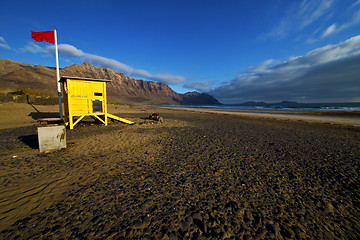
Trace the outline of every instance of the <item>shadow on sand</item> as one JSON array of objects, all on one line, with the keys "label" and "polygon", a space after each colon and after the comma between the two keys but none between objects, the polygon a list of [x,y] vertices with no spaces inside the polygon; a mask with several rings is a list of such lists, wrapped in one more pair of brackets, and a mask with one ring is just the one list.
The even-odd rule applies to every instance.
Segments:
[{"label": "shadow on sand", "polygon": [[[59,117],[59,113],[57,112],[41,112],[32,104],[28,101],[28,103],[35,111],[30,113],[28,116],[29,116],[33,119],[36,120],[43,118],[57,118]],[[38,149],[39,147],[38,138],[38,134],[36,133],[37,134],[32,134],[23,136],[19,136],[18,139],[28,146],[33,149]]]},{"label": "shadow on sand", "polygon": [[28,102],[28,104],[37,112],[31,112],[28,116],[32,117],[35,120],[37,120],[41,118],[59,118],[60,116],[61,115],[57,112],[41,112],[32,104]]},{"label": "shadow on sand", "polygon": [[33,149],[38,149],[39,147],[38,139],[38,135],[36,134],[30,134],[32,135],[20,136],[17,138],[22,141],[22,142],[28,146]]},{"label": "shadow on sand", "polygon": [[59,118],[59,113],[55,112],[31,112],[28,116],[32,117],[35,121],[36,120],[43,118]]}]

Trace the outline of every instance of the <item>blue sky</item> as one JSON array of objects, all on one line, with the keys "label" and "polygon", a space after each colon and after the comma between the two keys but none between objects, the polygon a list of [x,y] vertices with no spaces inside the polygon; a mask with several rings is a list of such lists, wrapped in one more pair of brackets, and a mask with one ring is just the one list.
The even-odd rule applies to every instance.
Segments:
[{"label": "blue sky", "polygon": [[149,80],[166,83],[174,90],[181,93],[192,91],[208,92],[224,103],[238,103],[248,101],[261,101],[272,102],[286,100],[305,102],[347,102],[360,101],[360,0],[250,0],[246,1],[226,0],[128,0],[108,1],[104,0],[70,1],[34,1],[0,0],[0,58],[8,59],[34,65],[55,66],[54,45],[45,42],[39,43],[31,39],[31,31],[47,31],[57,28],[60,60],[60,68],[76,63],[80,64],[85,61],[101,67],[108,67],[138,79]]}]

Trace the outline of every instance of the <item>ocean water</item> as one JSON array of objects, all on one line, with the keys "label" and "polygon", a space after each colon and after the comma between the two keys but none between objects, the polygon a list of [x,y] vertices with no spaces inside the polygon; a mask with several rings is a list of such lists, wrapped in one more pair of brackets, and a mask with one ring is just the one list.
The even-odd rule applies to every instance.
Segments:
[{"label": "ocean water", "polygon": [[349,112],[360,111],[360,103],[290,103],[280,104],[282,103],[268,104],[264,103],[256,105],[255,103],[245,104],[233,105],[225,105],[227,104],[221,105],[163,105],[161,106],[174,107],[199,108],[211,108],[233,110],[254,110],[271,111],[275,110],[282,111],[302,111],[325,112],[340,111]]}]

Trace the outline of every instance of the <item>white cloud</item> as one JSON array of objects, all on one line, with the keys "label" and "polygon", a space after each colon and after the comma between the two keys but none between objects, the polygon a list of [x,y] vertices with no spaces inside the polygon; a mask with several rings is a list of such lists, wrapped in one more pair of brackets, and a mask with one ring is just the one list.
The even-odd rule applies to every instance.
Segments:
[{"label": "white cloud", "polygon": [[337,27],[337,24],[333,24],[325,30],[323,34],[322,33],[322,38],[324,38],[332,34],[340,32],[348,28],[360,23],[360,10],[356,11],[356,13],[355,11],[350,20]]},{"label": "white cloud", "polygon": [[301,28],[303,28],[312,23],[322,16],[326,13],[328,9],[330,9],[334,1],[335,0],[322,0],[318,1],[310,0],[303,0],[300,6],[298,17],[299,17],[305,20],[301,23]]},{"label": "white cloud", "polygon": [[[142,69],[135,69],[127,65],[116,60],[88,53],[76,48],[77,47],[67,44],[59,44],[58,47],[59,52],[59,56],[66,57],[73,57],[80,58],[85,61],[101,67],[107,67],[127,74],[136,76],[146,78],[150,80],[158,81],[167,84],[178,84],[182,83],[186,80],[185,77],[168,73],[164,73],[154,74]],[[42,53],[54,54],[55,49],[55,45],[49,45],[43,48],[36,44],[31,41],[28,45],[21,49],[21,50],[34,53]]]},{"label": "white cloud", "polygon": [[252,66],[244,70],[243,71],[243,72],[248,73],[258,73],[265,72],[274,61],[273,59],[268,59],[270,60],[267,60],[261,63],[254,66]]},{"label": "white cloud", "polygon": [[213,81],[200,81],[198,82],[194,82],[185,84],[184,87],[187,88],[191,89],[195,89],[201,92],[208,92],[213,89],[211,88],[214,83]]},{"label": "white cloud", "polygon": [[324,32],[322,36],[323,38],[328,36],[332,34],[336,29],[336,24],[333,24],[327,28]]},{"label": "white cloud", "polygon": [[0,48],[9,49],[10,51],[11,48],[6,42],[4,38],[0,36]]},{"label": "white cloud", "polygon": [[[81,57],[85,55],[85,53],[81,50],[80,50],[75,47],[71,45],[65,44],[59,44],[58,47],[59,53],[69,56]],[[52,45],[48,46],[47,48],[50,53],[50,50],[53,51],[55,50],[55,47]]]},{"label": "white cloud", "polygon": [[299,3],[295,2],[290,6],[284,16],[276,27],[274,28],[268,33],[268,37],[277,38],[283,38],[289,34],[289,33],[298,31],[302,30],[322,17],[328,14],[335,0],[304,0]]},{"label": "white cloud", "polygon": [[[321,48],[315,49],[303,56],[293,57],[282,63],[271,66],[260,72],[256,71],[249,71],[245,74],[226,82],[226,83],[210,92],[214,96],[224,103],[229,103],[249,101],[280,101],[284,100],[307,101],[330,101],[336,99],[336,101],[349,101],[352,99],[359,99],[360,95],[360,83],[359,79],[360,71],[360,34],[336,45],[328,45]],[[264,66],[267,62],[257,65]]]},{"label": "white cloud", "polygon": [[[334,7],[335,0],[303,0],[300,2],[295,2],[289,7],[281,20],[266,36],[278,39],[282,39],[292,33],[301,31],[312,24],[316,23],[319,27],[314,31],[312,36],[307,40],[308,43],[312,43],[327,37],[338,33],[344,30],[360,23],[360,10],[358,8],[360,4],[360,0],[358,0],[349,7],[348,6],[346,14],[345,14]],[[323,30],[323,26],[328,21],[330,16],[335,16],[337,15],[344,15],[349,16],[349,19],[334,23]]]},{"label": "white cloud", "polygon": [[42,47],[41,47],[33,42],[28,42],[28,44],[24,47],[19,49],[20,51],[34,53],[34,54],[39,53],[44,53],[48,52]]}]

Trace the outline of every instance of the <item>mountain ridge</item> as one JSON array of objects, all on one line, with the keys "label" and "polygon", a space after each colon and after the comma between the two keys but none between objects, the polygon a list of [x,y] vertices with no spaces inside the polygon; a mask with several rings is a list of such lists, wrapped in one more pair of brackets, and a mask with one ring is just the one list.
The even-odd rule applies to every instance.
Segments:
[{"label": "mountain ridge", "polygon": [[[155,104],[191,104],[198,105],[202,104],[215,105],[220,105],[221,103],[211,95],[205,93],[191,92],[183,94],[177,93],[165,84],[133,78],[109,68],[105,68],[97,67],[89,63],[85,62],[82,64],[74,64],[60,69],[60,76],[67,76],[112,80],[107,85],[107,89],[108,101],[116,103],[120,103]],[[9,88],[15,89],[20,88],[42,91],[51,94],[56,95],[56,71],[53,67],[46,67],[39,65],[32,65],[5,59],[0,59],[0,88],[4,89]]]}]

